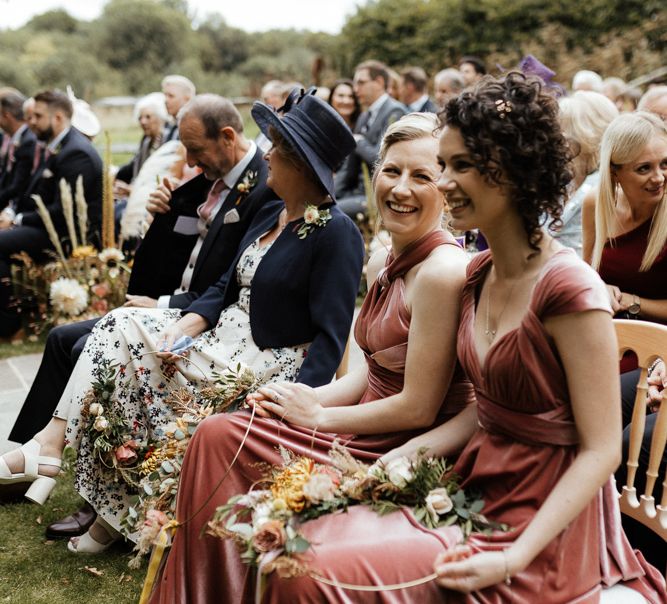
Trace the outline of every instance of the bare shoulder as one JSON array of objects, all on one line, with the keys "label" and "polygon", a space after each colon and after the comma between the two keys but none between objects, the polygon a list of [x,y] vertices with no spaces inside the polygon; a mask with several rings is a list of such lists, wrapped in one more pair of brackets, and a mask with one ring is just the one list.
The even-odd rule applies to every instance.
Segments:
[{"label": "bare shoulder", "polygon": [[587,192],[584,196],[582,203],[582,210],[591,212],[594,211],[598,194],[598,190],[596,186]]},{"label": "bare shoulder", "polygon": [[417,282],[425,281],[432,284],[439,282],[445,284],[462,284],[466,276],[466,269],[468,262],[468,256],[462,249],[452,245],[442,245],[437,248],[419,265],[416,277]]}]

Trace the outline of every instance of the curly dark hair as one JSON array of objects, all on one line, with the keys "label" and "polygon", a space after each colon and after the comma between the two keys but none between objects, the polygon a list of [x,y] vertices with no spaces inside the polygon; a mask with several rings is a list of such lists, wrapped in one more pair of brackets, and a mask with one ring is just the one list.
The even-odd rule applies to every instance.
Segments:
[{"label": "curly dark hair", "polygon": [[439,116],[441,125],[458,129],[478,171],[492,182],[510,187],[527,235],[529,244],[536,252],[543,236],[542,227],[546,216],[550,217],[549,228],[558,228],[561,223],[560,218],[567,193],[567,186],[573,176],[571,168],[571,151],[561,130],[558,117],[558,105],[554,96],[546,90],[540,79],[517,72],[511,72],[501,77],[485,76],[472,90],[464,92],[449,101]]}]

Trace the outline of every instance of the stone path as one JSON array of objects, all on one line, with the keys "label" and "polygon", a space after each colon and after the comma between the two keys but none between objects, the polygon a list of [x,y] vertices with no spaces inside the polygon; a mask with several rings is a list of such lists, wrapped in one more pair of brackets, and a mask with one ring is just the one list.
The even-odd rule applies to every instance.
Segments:
[{"label": "stone path", "polygon": [[42,354],[31,354],[0,360],[0,454],[13,448],[17,445],[7,440],[9,434],[36,373],[41,359]]},{"label": "stone path", "polygon": [[[0,455],[16,447],[16,443],[7,440],[10,432],[39,366],[42,354],[32,354],[0,360]],[[363,362],[363,355],[351,337],[351,344],[349,368],[350,370]]]}]

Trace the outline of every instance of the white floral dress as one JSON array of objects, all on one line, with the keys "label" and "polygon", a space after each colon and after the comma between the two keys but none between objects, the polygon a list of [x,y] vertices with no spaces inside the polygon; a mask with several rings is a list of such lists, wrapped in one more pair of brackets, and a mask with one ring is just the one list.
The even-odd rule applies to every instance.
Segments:
[{"label": "white floral dress", "polygon": [[107,315],[94,327],[53,416],[67,420],[66,443],[78,449],[75,487],[100,515],[116,529],[120,530],[120,521],[127,508],[132,492],[123,481],[109,483],[108,474],[104,476],[92,461],[91,440],[82,427],[81,409],[84,397],[90,389],[95,370],[104,359],[125,367],[122,383],[116,382],[114,407],[123,412],[127,423],[137,435],[159,439],[174,416],[164,398],[176,384],[194,389],[228,366],[242,363],[251,368],[259,381],[294,381],[307,353],[309,344],[273,349],[259,349],[251,337],[249,307],[251,283],[256,269],[271,244],[260,248],[258,239],[245,250],[237,266],[237,280],[241,288],[238,301],[223,310],[215,328],[201,335],[189,351],[189,361],[177,361],[175,373],[154,355],[158,335],[182,316],[179,309],[118,308]]}]

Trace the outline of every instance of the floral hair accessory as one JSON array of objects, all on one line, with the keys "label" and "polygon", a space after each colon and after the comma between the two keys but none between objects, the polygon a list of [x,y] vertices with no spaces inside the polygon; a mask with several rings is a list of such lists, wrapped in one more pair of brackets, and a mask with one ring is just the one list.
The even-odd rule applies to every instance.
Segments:
[{"label": "floral hair accessory", "polygon": [[512,109],[512,105],[510,101],[503,99],[499,99],[495,101],[496,109],[501,119],[505,118],[506,114],[511,113]]},{"label": "floral hair accessory", "polygon": [[236,200],[235,205],[239,205],[243,200],[256,185],[258,181],[258,173],[255,171],[247,171],[243,179],[237,186],[237,190],[240,194],[239,198]]},{"label": "floral hair accessory", "polygon": [[298,228],[297,233],[300,239],[305,239],[308,234],[317,227],[324,227],[326,224],[332,217],[329,209],[320,210],[316,205],[307,204],[304,213],[304,221]]}]

